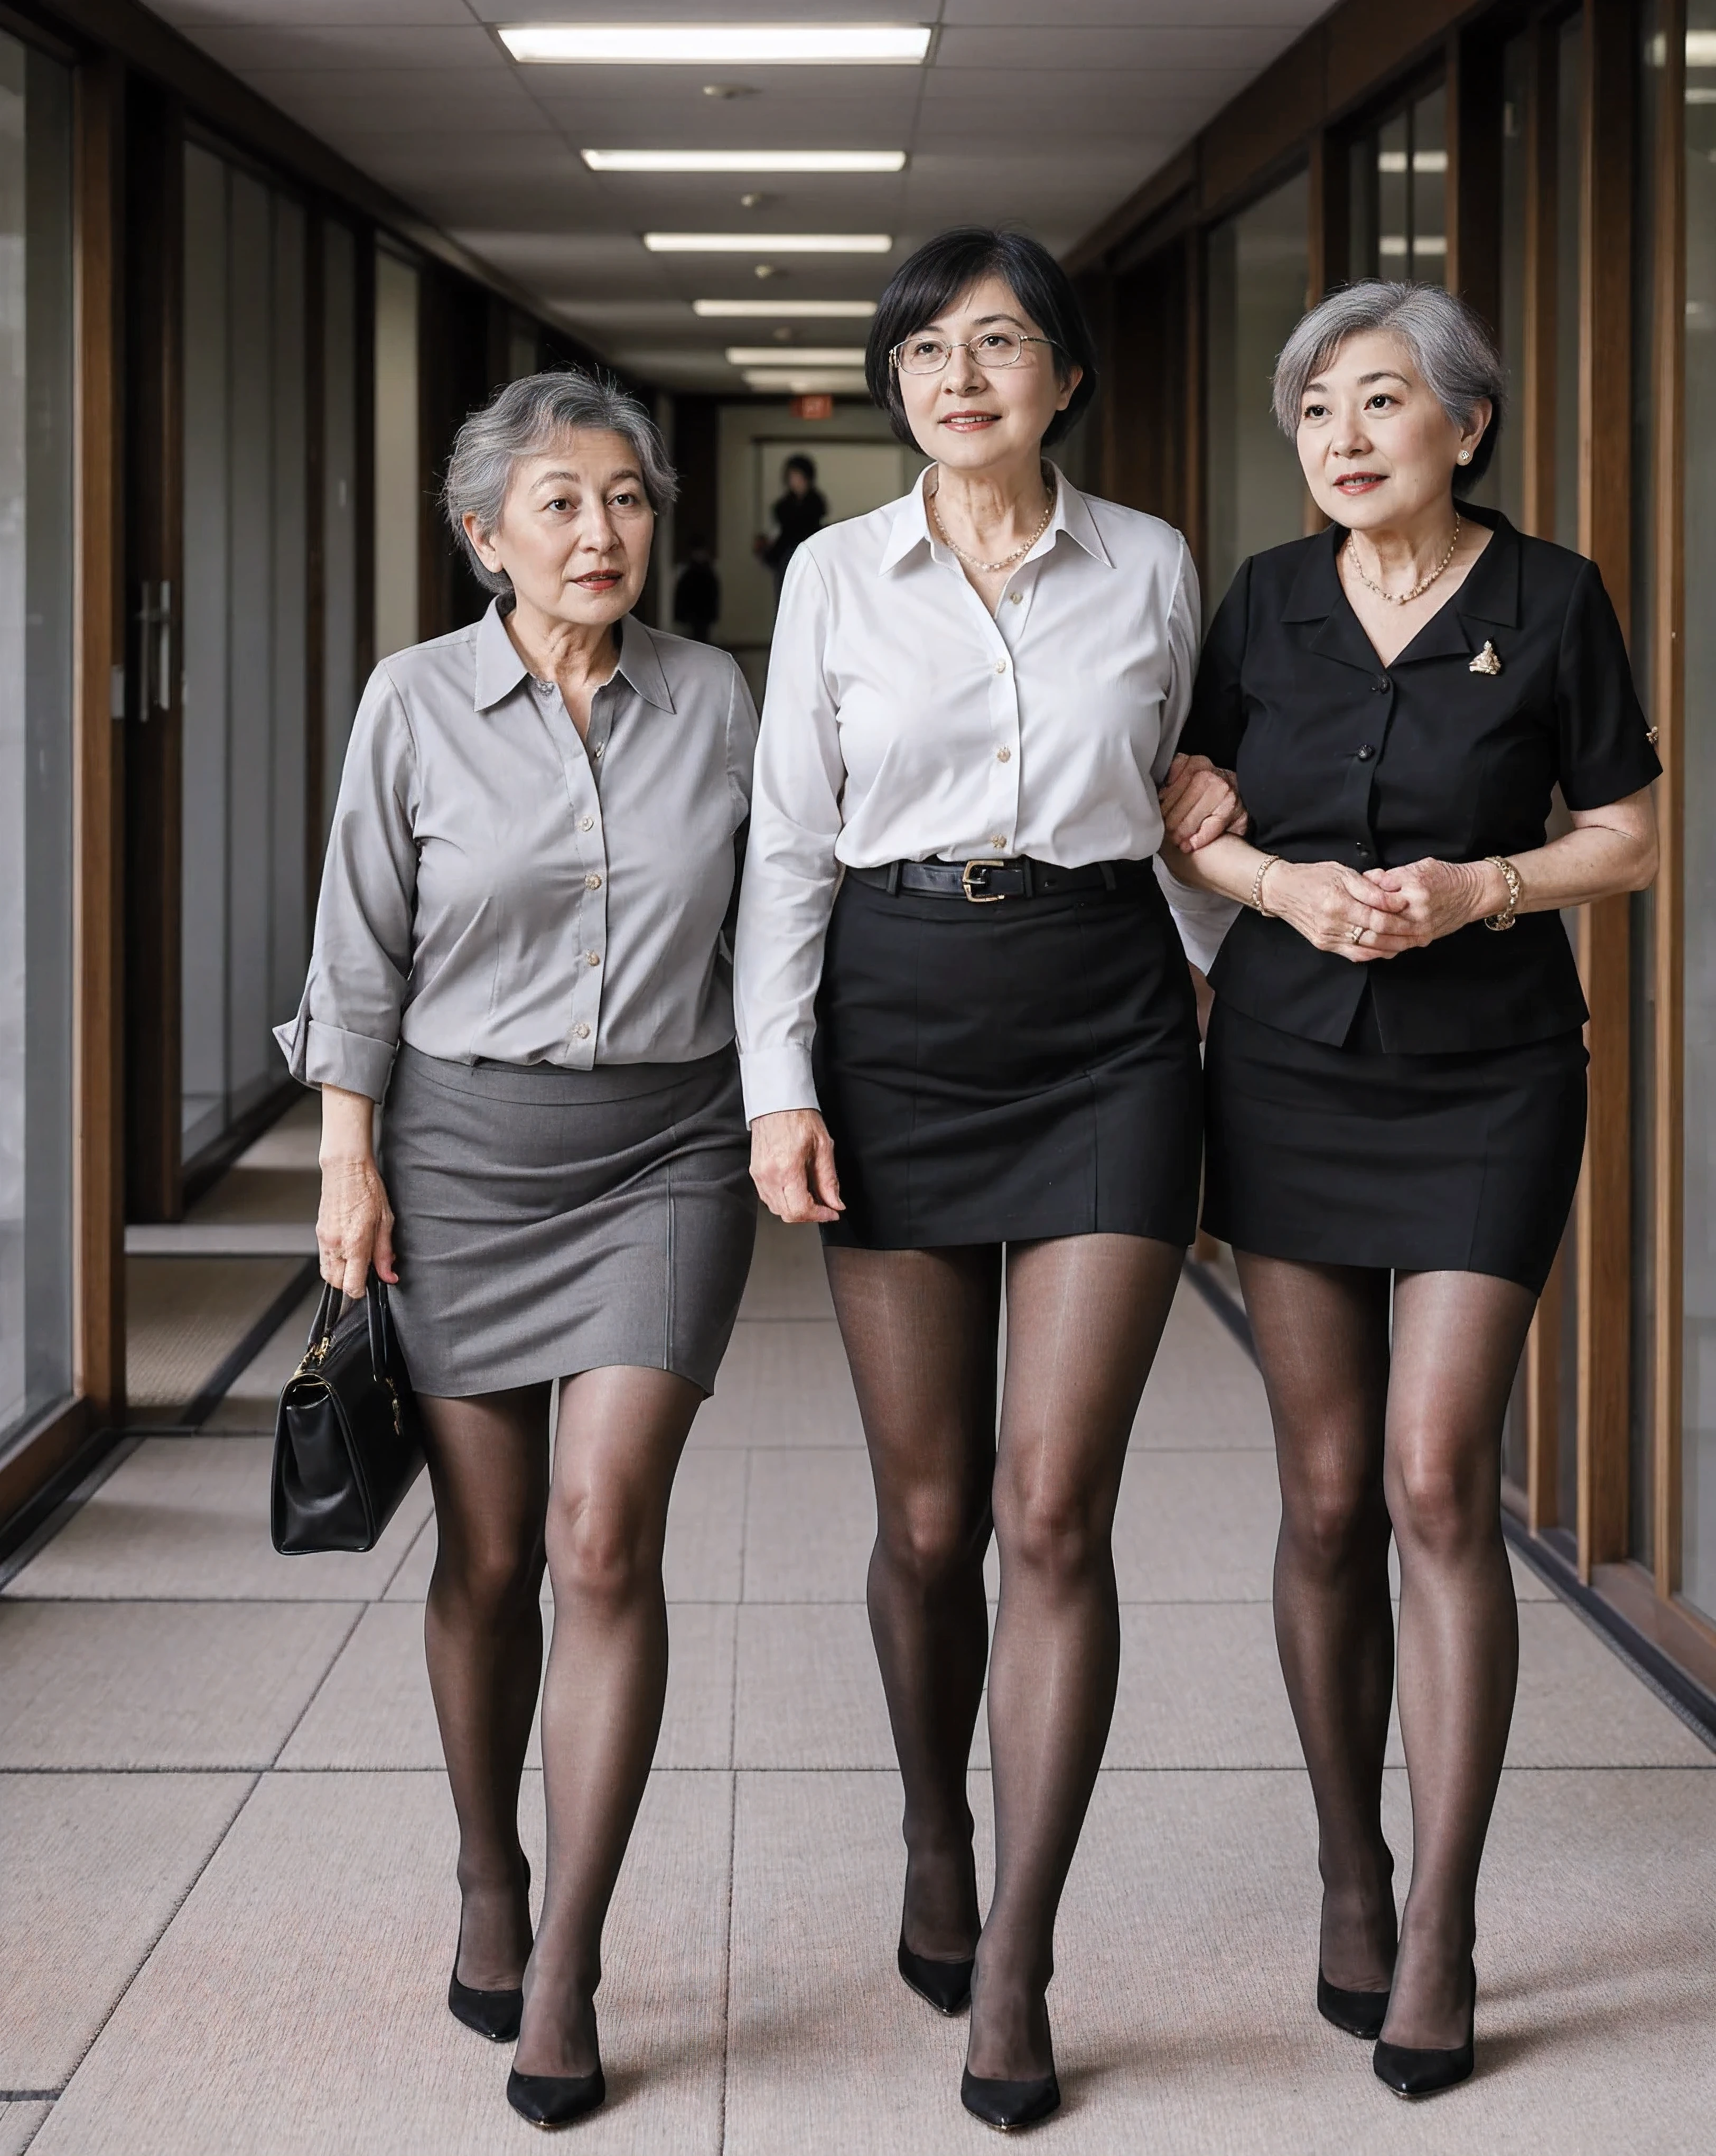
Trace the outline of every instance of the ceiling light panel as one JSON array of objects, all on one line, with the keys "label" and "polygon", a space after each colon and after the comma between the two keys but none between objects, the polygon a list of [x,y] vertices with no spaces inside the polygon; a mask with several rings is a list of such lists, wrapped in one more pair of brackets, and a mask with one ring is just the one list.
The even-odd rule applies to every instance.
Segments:
[{"label": "ceiling light panel", "polygon": [[570,64],[921,64],[927,54],[932,31],[924,25],[860,23],[538,23],[499,27],[499,36],[514,59],[525,63]]},{"label": "ceiling light panel", "polygon": [[876,303],[871,300],[769,300],[702,299],[692,302],[694,314],[704,319],[787,320],[868,320],[875,313]]},{"label": "ceiling light panel", "polygon": [[735,367],[777,367],[786,362],[797,367],[827,367],[863,369],[866,355],[862,347],[828,347],[735,346],[727,348],[725,357]]},{"label": "ceiling light panel", "polygon": [[843,370],[816,370],[750,369],[744,372],[743,379],[750,389],[797,395],[821,393],[852,394],[864,393],[867,387],[863,372]]},{"label": "ceiling light panel", "polygon": [[629,173],[736,173],[872,174],[899,172],[906,164],[906,153],[901,151],[680,150],[612,150],[586,148],[580,154],[592,171]]},{"label": "ceiling light panel", "polygon": [[701,253],[739,254],[760,257],[780,254],[882,254],[891,251],[893,237],[885,234],[781,234],[646,232],[643,236],[644,246],[653,253]]}]

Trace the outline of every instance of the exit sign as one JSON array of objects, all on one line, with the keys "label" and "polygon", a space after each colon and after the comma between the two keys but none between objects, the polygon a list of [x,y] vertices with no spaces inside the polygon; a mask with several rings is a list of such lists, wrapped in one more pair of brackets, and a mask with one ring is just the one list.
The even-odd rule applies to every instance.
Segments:
[{"label": "exit sign", "polygon": [[826,393],[797,395],[791,399],[791,409],[793,417],[801,420],[817,421],[830,419],[833,415],[834,402],[832,395]]}]

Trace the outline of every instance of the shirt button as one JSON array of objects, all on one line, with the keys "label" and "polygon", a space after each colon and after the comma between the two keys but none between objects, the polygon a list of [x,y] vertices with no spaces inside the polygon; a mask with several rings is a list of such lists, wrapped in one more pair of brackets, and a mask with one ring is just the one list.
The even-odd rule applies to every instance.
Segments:
[{"label": "shirt button", "polygon": [[1006,747],[1001,747],[996,752],[997,761],[1002,763],[1009,762],[1011,758],[1011,749]]},{"label": "shirt button", "polygon": [[587,953],[588,965],[592,968],[599,967],[601,961],[601,955],[599,952],[592,950]]},{"label": "shirt button", "polygon": [[[592,873],[587,875],[585,881],[587,888],[592,891],[600,888],[602,880],[599,874]],[[1367,754],[1369,751],[1362,751],[1360,754]]]},{"label": "shirt button", "polygon": [[603,753],[603,744],[598,742],[593,748],[592,752],[592,757],[597,760],[600,760]]},{"label": "shirt button", "polygon": [[992,835],[989,843],[993,849],[1005,851],[1007,840],[1001,835]]},{"label": "shirt button", "polygon": [[580,819],[579,829],[587,832],[592,829],[594,825],[594,818],[587,814]]},{"label": "shirt button", "polygon": [[1372,680],[1371,687],[1373,693],[1385,693],[1392,686],[1387,675],[1381,675]]},{"label": "shirt button", "polygon": [[[1357,759],[1361,762],[1367,762],[1372,759],[1375,753],[1375,746],[1367,742],[1360,746],[1356,752]],[[592,879],[592,882],[597,880]]]},{"label": "shirt button", "polygon": [[587,1024],[580,1021],[574,1028],[574,1036],[581,1041],[589,1038],[591,1029]]},{"label": "shirt button", "polygon": [[1010,603],[1017,605],[1022,603],[1024,595],[1022,591],[1016,589],[1009,594]]},{"label": "shirt button", "polygon": [[997,675],[1004,675],[1007,670],[1007,661],[1002,660],[996,662],[995,671]]}]

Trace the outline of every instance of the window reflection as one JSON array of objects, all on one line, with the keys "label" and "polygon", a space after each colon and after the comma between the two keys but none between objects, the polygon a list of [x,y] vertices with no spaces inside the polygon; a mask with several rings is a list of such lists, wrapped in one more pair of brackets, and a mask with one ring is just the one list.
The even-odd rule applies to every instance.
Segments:
[{"label": "window reflection", "polygon": [[1309,182],[1303,172],[1242,212],[1212,228],[1208,236],[1206,354],[1208,526],[1204,601],[1206,615],[1213,613],[1242,561],[1261,549],[1291,540],[1304,530],[1305,495],[1296,453],[1275,425],[1271,408],[1271,382],[1276,357],[1305,309],[1309,273]]},{"label": "window reflection", "polygon": [[1447,244],[1446,205],[1447,161],[1445,90],[1441,86],[1406,105],[1355,143],[1350,151],[1350,270],[1353,278],[1379,277],[1441,285],[1446,282]]}]

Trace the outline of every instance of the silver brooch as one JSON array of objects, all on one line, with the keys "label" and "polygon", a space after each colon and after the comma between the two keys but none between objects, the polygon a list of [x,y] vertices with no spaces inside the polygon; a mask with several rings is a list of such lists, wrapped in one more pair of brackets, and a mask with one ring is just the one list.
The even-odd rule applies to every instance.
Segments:
[{"label": "silver brooch", "polygon": [[1503,671],[1502,662],[1492,643],[1487,640],[1481,652],[1471,660],[1468,670],[1472,674],[1494,676]]}]

